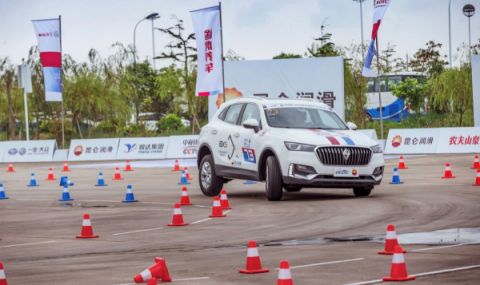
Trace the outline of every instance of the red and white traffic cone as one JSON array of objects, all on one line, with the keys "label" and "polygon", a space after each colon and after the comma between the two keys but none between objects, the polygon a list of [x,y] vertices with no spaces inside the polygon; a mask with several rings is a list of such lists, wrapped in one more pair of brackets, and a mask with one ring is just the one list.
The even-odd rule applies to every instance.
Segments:
[{"label": "red and white traffic cone", "polygon": [[184,223],[183,216],[181,211],[180,204],[176,203],[174,207],[173,219],[171,224],[168,224],[168,226],[184,226],[188,225],[188,223]]},{"label": "red and white traffic cone", "polygon": [[175,165],[173,170],[171,171],[181,171],[178,160],[175,160]]},{"label": "red and white traffic cone", "polygon": [[446,165],[444,177],[441,178],[443,179],[452,178],[456,178],[456,177],[452,175],[452,171],[451,170],[450,165],[448,162]]},{"label": "red and white traffic cone", "polygon": [[83,219],[81,235],[80,236],[76,236],[76,238],[98,238],[99,236],[93,234],[93,230],[90,219],[89,214],[85,214]]},{"label": "red and white traffic cone", "polygon": [[208,216],[211,217],[226,217],[226,214],[223,213],[222,210],[220,202],[218,196],[215,196],[213,205],[212,214]]},{"label": "red and white traffic cone", "polygon": [[124,178],[122,178],[119,170],[119,167],[116,167],[114,178],[111,180],[124,180]]},{"label": "red and white traffic cone", "polygon": [[189,199],[189,195],[188,194],[187,189],[188,188],[184,187],[183,186],[182,191],[180,205],[192,205],[192,204]]},{"label": "red and white traffic cone", "polygon": [[472,168],[471,166],[471,169],[480,169],[480,164],[479,159],[477,154],[474,159],[474,163]]},{"label": "red and white traffic cone", "polygon": [[60,172],[70,172],[71,171],[68,166],[67,161],[64,161],[64,163],[63,170]]},{"label": "red and white traffic cone", "polygon": [[400,156],[400,159],[398,169],[408,169],[408,167],[406,167],[404,161],[403,156]]},{"label": "red and white traffic cone", "polygon": [[1,261],[0,264],[0,285],[7,285],[6,274],[5,276],[3,265]]},{"label": "red and white traffic cone", "polygon": [[137,283],[141,283],[146,282],[152,277],[162,281],[163,282],[171,282],[172,280],[170,276],[164,259],[156,257],[155,260],[155,264],[134,277],[134,282]]},{"label": "red and white traffic cone", "polygon": [[476,180],[475,184],[472,184],[472,186],[480,186],[480,169],[478,169],[476,175]]},{"label": "red and white traffic cone", "polygon": [[288,261],[287,260],[283,260],[280,262],[280,266],[279,270],[278,275],[277,285],[293,285],[293,282],[291,273]]},{"label": "red and white traffic cone", "polygon": [[49,168],[49,172],[46,180],[56,180],[56,177],[55,179],[53,173],[52,168]]},{"label": "red and white traffic cone", "polygon": [[14,170],[12,162],[9,162],[9,166],[6,172],[15,172],[15,170]]},{"label": "red and white traffic cone", "polygon": [[[399,245],[397,239],[394,225],[391,225],[391,224],[387,226],[387,231],[385,241],[385,250],[383,251],[379,251],[378,254],[385,254],[390,255],[394,253],[395,247]],[[406,251],[403,251],[403,253],[406,253]]]},{"label": "red and white traffic cone", "polygon": [[133,171],[132,167],[131,169],[130,161],[128,159],[126,162],[126,166],[124,170],[122,171]]},{"label": "red and white traffic cone", "polygon": [[220,201],[222,210],[223,209],[232,209],[229,205],[228,199],[227,195],[226,190],[222,190],[221,192],[221,196]]},{"label": "red and white traffic cone", "polygon": [[188,167],[184,167],[185,173],[188,181],[189,180],[193,180],[193,178],[191,178],[188,171]]},{"label": "red and white traffic cone", "polygon": [[251,274],[269,272],[269,269],[265,268],[266,269],[262,268],[256,242],[254,241],[249,241],[247,255],[246,265],[246,269],[243,269],[239,270],[239,273],[244,273]]},{"label": "red and white traffic cone", "polygon": [[383,277],[383,281],[404,281],[413,280],[417,277],[413,276],[408,276],[404,257],[403,252],[401,246],[396,246],[394,250],[393,258],[392,259],[391,272],[389,277]]},{"label": "red and white traffic cone", "polygon": [[149,278],[147,282],[147,285],[157,285],[158,283],[157,284],[157,279],[153,277],[151,278]]}]

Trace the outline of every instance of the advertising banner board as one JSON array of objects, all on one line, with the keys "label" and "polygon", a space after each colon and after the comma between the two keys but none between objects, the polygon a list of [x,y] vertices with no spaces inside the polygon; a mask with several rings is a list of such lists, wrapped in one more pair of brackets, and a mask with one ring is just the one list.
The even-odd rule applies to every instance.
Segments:
[{"label": "advertising banner board", "polygon": [[81,161],[104,160],[115,160],[117,152],[119,142],[120,138],[113,138],[109,139],[94,139],[72,140],[70,146],[68,157],[68,161]]},{"label": "advertising banner board", "polygon": [[3,157],[3,162],[41,162],[52,161],[54,152],[57,147],[56,140],[36,140],[32,141],[9,141],[4,144]]},{"label": "advertising banner board", "polygon": [[436,153],[479,153],[480,151],[479,138],[480,140],[480,127],[464,127],[462,128],[444,128],[440,129],[439,137],[437,146]]},{"label": "advertising banner board", "polygon": [[439,140],[440,128],[432,128],[430,129],[390,129],[386,142],[385,153],[388,154],[422,154],[435,153],[437,148],[437,144]]},{"label": "advertising banner board", "polygon": [[370,138],[375,139],[373,140],[378,140],[378,138],[375,130],[373,129],[357,129],[357,131],[362,133],[366,135]]},{"label": "advertising banner board", "polygon": [[[4,162],[3,159],[3,155],[5,146],[7,142],[0,142],[0,162]],[[7,162],[8,164],[8,161]]]},{"label": "advertising banner board", "polygon": [[169,141],[169,137],[153,137],[151,138],[121,138],[120,141],[116,158],[117,160],[138,159],[165,159],[166,157],[168,146]]},{"label": "advertising banner board", "polygon": [[480,127],[480,54],[474,55],[476,54],[472,54],[471,58],[472,72],[472,80],[473,94],[474,108],[474,126],[476,127]]},{"label": "advertising banner board", "polygon": [[169,159],[196,158],[199,144],[198,146],[198,141],[199,135],[190,135],[188,136],[171,136],[169,139],[169,145],[166,158]]}]

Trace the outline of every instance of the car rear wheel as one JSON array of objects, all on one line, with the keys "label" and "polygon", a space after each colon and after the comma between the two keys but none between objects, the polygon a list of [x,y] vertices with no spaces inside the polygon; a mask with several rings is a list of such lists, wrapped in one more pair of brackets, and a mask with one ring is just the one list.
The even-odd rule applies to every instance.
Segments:
[{"label": "car rear wheel", "polygon": [[275,156],[269,156],[266,161],[266,169],[265,173],[266,183],[266,196],[269,201],[276,201],[281,200],[283,192],[282,191],[282,183],[281,172],[279,167]]},{"label": "car rear wheel", "polygon": [[357,196],[361,197],[362,196],[369,196],[371,194],[372,188],[368,188],[361,187],[357,188],[353,188],[354,195]]},{"label": "car rear wheel", "polygon": [[285,187],[283,187],[285,191],[290,192],[298,192],[303,189],[302,188],[302,187],[297,186],[285,185],[283,186]]},{"label": "car rear wheel", "polygon": [[204,195],[209,196],[215,196],[219,195],[223,187],[224,182],[223,181],[223,177],[216,176],[215,171],[213,159],[211,155],[207,155],[203,157],[200,163],[199,176],[200,188]]}]

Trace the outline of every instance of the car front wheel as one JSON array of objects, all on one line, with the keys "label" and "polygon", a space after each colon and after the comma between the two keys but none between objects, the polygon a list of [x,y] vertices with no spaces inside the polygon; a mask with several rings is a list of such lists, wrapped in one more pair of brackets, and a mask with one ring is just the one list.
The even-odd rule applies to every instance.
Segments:
[{"label": "car front wheel", "polygon": [[282,183],[281,172],[279,167],[275,156],[269,156],[266,161],[266,169],[265,173],[266,183],[266,196],[269,201],[276,201],[281,200],[283,192],[282,191]]},{"label": "car front wheel", "polygon": [[204,195],[209,196],[217,196],[221,191],[223,187],[223,177],[216,176],[213,159],[211,155],[207,155],[203,157],[200,163],[199,176],[200,187]]}]

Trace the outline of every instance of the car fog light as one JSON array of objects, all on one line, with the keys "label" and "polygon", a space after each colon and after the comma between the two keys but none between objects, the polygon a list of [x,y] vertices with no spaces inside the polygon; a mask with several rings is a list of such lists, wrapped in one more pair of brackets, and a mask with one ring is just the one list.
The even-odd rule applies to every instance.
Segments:
[{"label": "car fog light", "polygon": [[382,167],[378,167],[374,169],[373,174],[375,176],[381,175],[383,172],[383,165]]},{"label": "car fog light", "polygon": [[297,165],[299,164],[295,165],[295,173],[302,175],[315,174],[317,173],[313,167],[304,165]]}]

